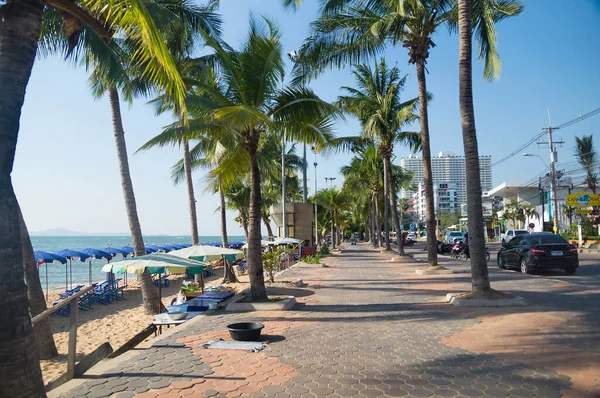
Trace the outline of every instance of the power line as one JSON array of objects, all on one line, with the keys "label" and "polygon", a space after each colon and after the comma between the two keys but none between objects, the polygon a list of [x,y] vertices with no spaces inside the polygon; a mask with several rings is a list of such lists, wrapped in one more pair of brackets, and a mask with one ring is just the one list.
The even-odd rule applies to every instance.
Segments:
[{"label": "power line", "polygon": [[[491,166],[494,167],[506,161],[521,152],[532,144],[546,133],[547,133],[547,129],[543,129],[542,131],[534,136],[528,141],[517,149],[512,152],[501,159],[493,163]],[[600,107],[589,112],[571,120],[564,123],[556,127],[552,127],[553,130],[563,129],[571,126],[595,115],[600,114]]]}]

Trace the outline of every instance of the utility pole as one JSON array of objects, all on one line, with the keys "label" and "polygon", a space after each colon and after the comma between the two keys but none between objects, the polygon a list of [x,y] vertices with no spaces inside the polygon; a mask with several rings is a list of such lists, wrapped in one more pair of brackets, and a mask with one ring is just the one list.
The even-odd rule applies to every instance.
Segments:
[{"label": "utility pole", "polygon": [[[282,142],[281,162],[282,172],[282,182],[281,180],[282,188],[282,207],[281,205],[282,213],[282,238],[287,238],[287,226],[286,203],[286,182],[285,163],[286,141],[285,142],[286,134],[286,130],[285,127],[283,131]],[[283,92],[284,81],[284,77],[282,73],[281,80],[281,86]]]},{"label": "utility pole", "polygon": [[[318,206],[316,201],[315,199],[314,208],[314,212],[315,234],[315,241],[317,248],[318,246],[319,248],[320,244],[318,237]],[[315,196],[317,192],[317,165],[318,167],[317,158],[317,152],[316,147],[313,146],[312,149],[315,155],[314,167],[315,175]]]},{"label": "utility pole", "polygon": [[554,225],[553,230],[555,234],[559,234],[559,213],[558,209],[557,186],[555,164],[558,161],[557,156],[557,152],[554,148],[554,145],[563,144],[565,141],[559,141],[557,142],[553,141],[553,131],[557,129],[552,127],[550,112],[548,109],[549,127],[543,129],[548,132],[548,142],[538,141],[538,145],[548,145],[550,150],[550,185],[551,193],[552,215],[553,223]]},{"label": "utility pole", "polygon": [[[308,203],[307,198],[307,193],[308,189],[307,184],[307,159],[306,144],[304,141],[303,146],[303,163],[302,167],[303,175],[303,203]],[[300,60],[300,55],[297,50],[292,50],[288,55],[289,59],[296,65]],[[304,77],[304,63],[301,63],[302,73]],[[304,80],[302,84],[304,88]]]}]

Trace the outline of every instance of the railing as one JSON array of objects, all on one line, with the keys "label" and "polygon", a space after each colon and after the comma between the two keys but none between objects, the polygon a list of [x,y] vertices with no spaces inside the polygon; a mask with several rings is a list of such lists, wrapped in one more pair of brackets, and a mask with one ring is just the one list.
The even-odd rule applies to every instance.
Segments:
[{"label": "railing", "polygon": [[77,338],[77,318],[79,306],[79,298],[94,289],[94,286],[86,286],[78,292],[67,298],[60,301],[60,303],[46,310],[32,319],[32,324],[35,324],[47,318],[54,313],[64,307],[72,303],[69,313],[69,331],[68,348],[67,371],[66,377],[69,380],[75,377],[76,342]]}]

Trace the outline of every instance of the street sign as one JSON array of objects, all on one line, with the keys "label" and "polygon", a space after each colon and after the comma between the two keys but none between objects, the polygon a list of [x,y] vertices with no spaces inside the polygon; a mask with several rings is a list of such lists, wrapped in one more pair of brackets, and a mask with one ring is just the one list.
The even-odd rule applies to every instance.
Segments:
[{"label": "street sign", "polygon": [[575,214],[581,215],[586,214],[591,214],[592,212],[592,210],[590,209],[576,209],[575,212]]},{"label": "street sign", "polygon": [[466,217],[468,213],[467,210],[467,205],[466,203],[462,203],[460,206],[461,210],[461,215],[464,217]]},{"label": "street sign", "polygon": [[585,192],[573,194],[568,194],[566,198],[567,198],[567,206],[576,207],[584,207],[582,208],[593,206],[600,206],[600,195],[596,194],[592,194]]}]

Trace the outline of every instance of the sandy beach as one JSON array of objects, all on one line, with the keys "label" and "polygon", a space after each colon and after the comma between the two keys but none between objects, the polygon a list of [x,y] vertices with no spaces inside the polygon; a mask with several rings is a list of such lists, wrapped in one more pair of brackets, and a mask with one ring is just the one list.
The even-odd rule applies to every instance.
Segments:
[{"label": "sandy beach", "polygon": [[[85,355],[91,352],[105,342],[109,342],[114,351],[150,324],[155,316],[145,314],[142,306],[142,296],[138,281],[133,277],[128,280],[128,286],[125,292],[125,301],[119,301],[106,305],[95,303],[92,310],[78,312],[78,330],[77,349],[78,361]],[[66,372],[66,360],[68,348],[68,330],[69,318],[55,315],[51,319],[55,343],[60,355],[52,360],[41,360],[41,366],[45,383],[55,379]],[[170,286],[162,289],[162,300],[165,305],[169,305],[178,292],[183,280],[183,276],[170,275]],[[249,287],[248,276],[241,276],[241,283],[227,285],[238,292]],[[206,286],[221,285],[222,273],[217,270],[217,275],[205,279]],[[62,290],[50,292],[48,303],[50,308]]]}]

